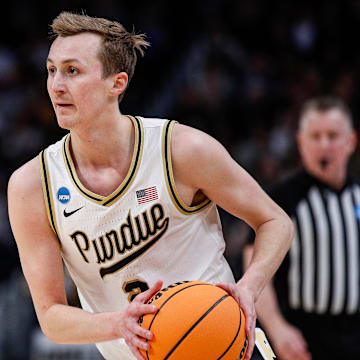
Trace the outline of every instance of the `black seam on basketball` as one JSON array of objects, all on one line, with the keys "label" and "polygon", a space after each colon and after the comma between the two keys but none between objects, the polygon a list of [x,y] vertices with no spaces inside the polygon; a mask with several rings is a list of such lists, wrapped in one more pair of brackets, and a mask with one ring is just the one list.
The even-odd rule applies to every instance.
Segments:
[{"label": "black seam on basketball", "polygon": [[228,347],[225,351],[217,360],[218,360],[222,359],[232,346],[236,340],[240,332],[242,322],[242,318],[240,309],[239,307],[239,311],[240,317],[239,326],[236,334],[234,338]]},{"label": "black seam on basketball", "polygon": [[219,304],[228,297],[231,295],[227,294],[226,294],[215,303],[198,319],[191,327],[182,337],[177,343],[166,356],[163,360],[167,360],[176,349],[184,340],[191,332],[207,315]]},{"label": "black seam on basketball", "polygon": [[[201,285],[202,286],[206,285],[207,286],[214,286],[211,284],[205,283],[201,283],[199,284],[190,284],[187,286],[177,291],[173,294],[167,299],[164,302],[159,308],[158,310],[153,317],[147,330],[150,330],[153,323],[158,313],[165,305],[171,298],[180,292],[192,287]],[[147,360],[149,360],[148,350],[146,350]],[[148,339],[146,339],[146,342],[148,342]]]}]

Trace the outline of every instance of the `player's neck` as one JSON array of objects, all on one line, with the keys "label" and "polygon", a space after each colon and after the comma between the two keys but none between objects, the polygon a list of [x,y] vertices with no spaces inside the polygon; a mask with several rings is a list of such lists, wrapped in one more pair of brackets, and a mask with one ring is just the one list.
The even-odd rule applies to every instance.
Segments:
[{"label": "player's neck", "polygon": [[71,131],[71,141],[70,145],[72,156],[78,166],[87,166],[102,167],[111,166],[125,159],[129,156],[132,156],[134,143],[134,128],[130,118],[119,113],[118,118],[106,119],[101,119],[105,121],[92,124],[80,131]]}]

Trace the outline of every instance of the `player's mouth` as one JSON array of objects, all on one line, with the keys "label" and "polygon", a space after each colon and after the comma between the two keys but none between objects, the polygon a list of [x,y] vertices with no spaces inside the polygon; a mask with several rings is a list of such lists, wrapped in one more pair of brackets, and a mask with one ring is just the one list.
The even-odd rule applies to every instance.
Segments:
[{"label": "player's mouth", "polygon": [[56,106],[60,108],[65,108],[73,106],[73,104],[67,103],[57,103]]},{"label": "player's mouth", "polygon": [[56,103],[55,106],[56,111],[62,113],[65,111],[65,113],[74,109],[74,105],[70,103]]}]

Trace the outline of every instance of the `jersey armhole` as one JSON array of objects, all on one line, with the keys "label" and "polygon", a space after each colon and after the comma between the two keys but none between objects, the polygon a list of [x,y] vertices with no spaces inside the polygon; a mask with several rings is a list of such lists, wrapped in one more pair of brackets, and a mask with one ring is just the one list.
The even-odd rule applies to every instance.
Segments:
[{"label": "jersey armhole", "polygon": [[172,120],[168,120],[163,128],[162,139],[162,148],[163,162],[167,189],[171,199],[176,208],[182,213],[186,215],[190,215],[201,211],[208,207],[212,203],[210,199],[206,199],[199,204],[195,206],[187,206],[181,199],[176,189],[173,172],[171,156],[171,136],[173,128],[177,121]]}]

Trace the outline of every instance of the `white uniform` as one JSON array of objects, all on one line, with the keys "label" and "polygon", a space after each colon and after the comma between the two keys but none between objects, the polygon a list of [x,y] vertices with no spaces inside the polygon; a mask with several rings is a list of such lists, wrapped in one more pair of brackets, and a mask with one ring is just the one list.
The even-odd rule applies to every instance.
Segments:
[{"label": "white uniform", "polygon": [[[62,140],[52,145],[41,153],[42,176],[45,200],[50,223],[61,243],[63,259],[77,287],[82,307],[89,312],[117,311],[126,307],[136,294],[149,288],[159,279],[164,280],[164,286],[183,280],[201,280],[213,283],[235,281],[223,254],[225,246],[219,217],[215,204],[207,200],[196,206],[189,207],[183,203],[176,192],[171,163],[170,148],[171,130],[175,122],[159,119],[131,118],[135,129],[135,142],[132,162],[127,175],[121,184],[111,195],[104,197],[87,190],[77,177],[69,149],[70,135],[65,136]],[[123,339],[96,344],[102,354],[107,360],[134,359]]]}]

